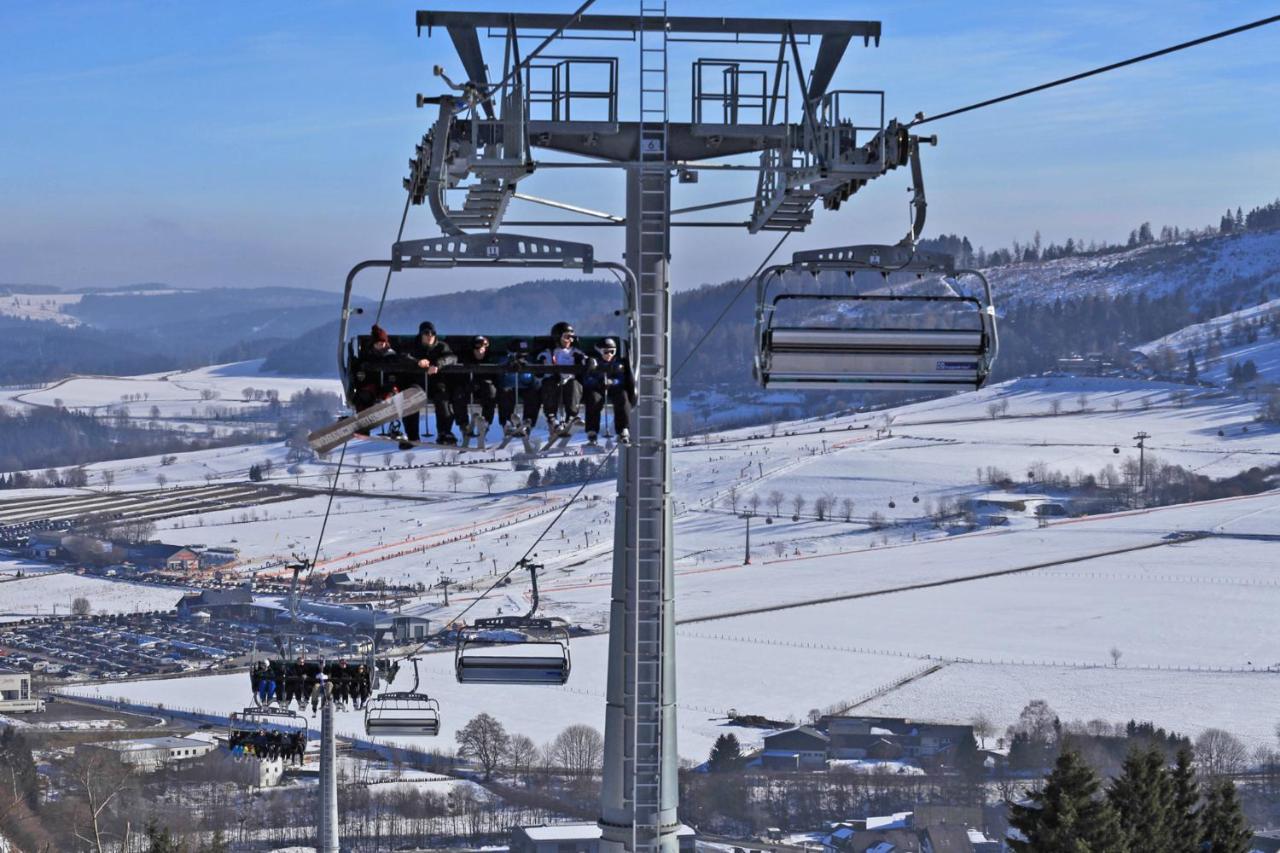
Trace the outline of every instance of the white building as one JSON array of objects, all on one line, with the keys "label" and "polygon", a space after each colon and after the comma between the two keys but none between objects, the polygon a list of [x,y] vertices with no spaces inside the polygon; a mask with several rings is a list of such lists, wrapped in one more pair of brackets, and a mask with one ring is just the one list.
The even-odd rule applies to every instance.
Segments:
[{"label": "white building", "polygon": [[[597,823],[566,823],[558,824],[513,827],[510,849],[511,853],[599,853],[602,831]],[[681,853],[692,853],[696,849],[694,829],[682,824],[677,831],[678,842]]]},{"label": "white building", "polygon": [[0,712],[41,712],[45,710],[44,701],[34,695],[31,686],[31,675],[27,673],[15,672],[0,672]]},{"label": "white building", "polygon": [[213,750],[216,745],[207,741],[183,737],[164,736],[160,737],[88,743],[77,746],[76,753],[95,752],[113,755],[123,763],[135,767],[144,772],[149,772],[169,763],[199,758]]}]

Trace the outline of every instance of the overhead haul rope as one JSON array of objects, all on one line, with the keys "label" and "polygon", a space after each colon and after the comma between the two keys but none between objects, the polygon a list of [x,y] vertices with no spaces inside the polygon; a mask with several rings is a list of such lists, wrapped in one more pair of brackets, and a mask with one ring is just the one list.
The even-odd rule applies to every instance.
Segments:
[{"label": "overhead haul rope", "polygon": [[1274,23],[1280,22],[1280,15],[1276,15],[1202,37],[1056,80],[927,117],[917,118],[906,126],[911,127],[968,112],[1066,84],[1183,50]]},{"label": "overhead haul rope", "polygon": [[672,374],[672,381],[678,375],[691,359],[694,354],[705,342],[759,273],[763,270],[789,236],[794,232],[796,226],[792,226],[782,236],[761,262],[753,273],[744,280],[743,284],[675,369]]}]

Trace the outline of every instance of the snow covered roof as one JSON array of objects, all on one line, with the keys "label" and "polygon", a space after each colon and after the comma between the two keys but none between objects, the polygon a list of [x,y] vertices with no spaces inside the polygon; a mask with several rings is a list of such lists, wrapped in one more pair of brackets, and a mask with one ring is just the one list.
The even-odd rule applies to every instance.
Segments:
[{"label": "snow covered roof", "polygon": [[[598,823],[564,823],[556,824],[520,827],[521,831],[525,833],[529,839],[536,841],[586,841],[599,839],[602,833]],[[694,829],[682,823],[676,833],[677,837],[685,837],[695,835]]]},{"label": "snow covered roof", "polygon": [[210,742],[189,738],[170,736],[159,737],[95,742],[86,745],[113,750],[119,752],[130,752],[155,749],[179,749],[211,746]]}]

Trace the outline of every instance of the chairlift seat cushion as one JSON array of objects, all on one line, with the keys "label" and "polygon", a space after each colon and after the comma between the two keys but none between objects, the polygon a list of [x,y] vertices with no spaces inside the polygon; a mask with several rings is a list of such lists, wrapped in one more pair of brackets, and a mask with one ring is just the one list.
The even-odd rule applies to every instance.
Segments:
[{"label": "chairlift seat cushion", "polygon": [[979,355],[985,351],[986,339],[982,330],[932,329],[924,330],[902,329],[842,329],[774,328],[769,332],[766,343],[773,352],[828,352],[854,353],[869,352],[934,353],[961,353]]}]

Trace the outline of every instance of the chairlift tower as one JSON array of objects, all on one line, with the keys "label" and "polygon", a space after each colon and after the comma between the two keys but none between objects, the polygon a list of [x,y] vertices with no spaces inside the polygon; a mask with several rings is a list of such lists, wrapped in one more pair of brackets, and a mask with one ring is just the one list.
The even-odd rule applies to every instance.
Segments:
[{"label": "chairlift tower", "polygon": [[[678,850],[674,588],[671,480],[670,234],[672,226],[727,227],[755,233],[804,231],[818,202],[833,211],[870,180],[911,163],[916,193],[911,242],[923,224],[924,204],[916,138],[905,124],[885,120],[883,91],[828,89],[851,40],[879,45],[880,23],[868,21],[669,16],[666,0],[641,0],[638,15],[566,15],[522,12],[418,11],[419,34],[448,33],[465,75],[465,83],[453,84],[454,69],[436,69],[453,92],[417,99],[438,111],[404,182],[413,202],[429,206],[444,237],[396,244],[390,267],[424,265],[418,252],[457,250],[462,258],[507,258],[524,240],[558,246],[568,258],[576,244],[509,234],[501,227],[625,227],[625,264],[635,291],[630,301],[638,402],[629,446],[621,448],[615,525],[601,816],[602,851]],[[620,168],[625,176],[625,217],[519,192],[517,184],[537,171]],[[671,209],[671,177],[694,184],[701,170],[749,174],[754,185],[745,197]],[[689,117],[672,121],[670,50],[709,44],[693,62]],[[577,39],[622,46],[614,55],[553,55],[542,48]],[[555,208],[578,219],[513,220],[507,211],[514,199]],[[635,119],[619,119],[619,62],[633,61]],[[502,73],[494,82],[481,45],[482,37],[502,41]],[[749,215],[726,222],[690,218],[689,214],[749,204]],[[816,55],[806,71],[800,49],[817,43]],[[537,149],[582,159],[538,160]],[[449,190],[466,193],[462,205],[449,206]],[[762,56],[724,57],[742,49]]]}]

